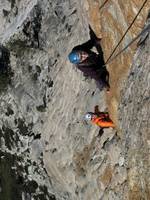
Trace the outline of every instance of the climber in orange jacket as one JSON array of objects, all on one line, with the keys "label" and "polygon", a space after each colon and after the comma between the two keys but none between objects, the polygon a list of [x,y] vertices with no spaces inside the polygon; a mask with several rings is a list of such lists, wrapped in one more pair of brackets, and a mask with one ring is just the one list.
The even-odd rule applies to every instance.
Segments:
[{"label": "climber in orange jacket", "polygon": [[85,114],[85,119],[92,122],[93,123],[97,125],[101,128],[104,129],[102,128],[107,128],[111,127],[114,128],[115,126],[113,122],[110,118],[108,112],[100,112],[97,105],[96,107],[95,105],[95,112],[93,113],[94,112],[89,112]]},{"label": "climber in orange jacket", "polygon": [[93,112],[88,112],[87,114],[86,112],[85,119],[88,120],[93,121],[91,122],[97,125],[101,128],[107,128],[111,127],[114,128],[115,126],[111,119],[109,118],[109,114],[106,112],[100,112],[99,114],[91,113]]}]

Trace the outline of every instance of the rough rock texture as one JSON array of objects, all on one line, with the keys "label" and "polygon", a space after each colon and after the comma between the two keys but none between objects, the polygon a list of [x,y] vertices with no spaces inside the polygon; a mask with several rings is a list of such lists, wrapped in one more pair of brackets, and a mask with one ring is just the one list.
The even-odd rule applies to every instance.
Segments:
[{"label": "rough rock texture", "polygon": [[[89,17],[89,21],[93,26],[98,36],[102,38],[102,44],[104,52],[105,59],[107,60],[115,46],[117,45],[122,36],[125,32],[137,13],[144,2],[143,0],[114,0],[108,1],[102,8],[101,6],[106,1],[102,0],[88,0],[89,6],[90,7],[86,6]],[[107,66],[111,74],[110,80],[111,86],[111,93],[106,96],[108,107],[111,117],[117,125],[118,111],[118,106],[120,99],[120,91],[122,82],[126,77],[132,61],[136,46],[133,44],[122,54],[116,59]],[[148,11],[150,7],[150,1],[147,1],[145,5],[137,19],[120,45],[116,51],[116,53],[129,43],[141,30],[142,29],[147,16]]]},{"label": "rough rock texture", "polygon": [[[134,58],[133,64],[124,88],[122,92],[122,98],[119,111],[120,113],[120,126],[123,132],[122,145],[123,143],[124,154],[126,158],[125,161],[126,165],[128,168],[128,177],[127,182],[129,193],[128,191],[129,199],[141,200],[140,199],[150,199],[150,169],[149,171],[150,163],[150,119],[149,109],[150,101],[149,97],[150,93],[150,51],[149,47],[150,43],[150,34],[145,34],[140,41],[140,46]],[[150,27],[150,19],[147,23]]]},{"label": "rough rock texture", "polygon": [[[132,20],[142,3],[140,0],[131,2],[127,1],[109,1],[100,11],[99,9],[103,1],[50,0],[39,1],[35,0],[0,0],[0,20],[1,24],[0,35],[0,69],[6,68],[0,75],[0,200],[79,200],[101,200],[148,199],[149,195],[148,153],[149,143],[146,127],[147,111],[146,107],[148,90],[144,90],[147,83],[148,61],[146,65],[144,58],[149,59],[149,37],[144,45],[140,47],[135,58],[133,67],[128,79],[125,81],[125,75],[133,57],[130,49],[113,63],[109,67],[111,79],[111,93],[105,97],[105,92],[99,92],[93,80],[85,80],[80,72],[75,69],[67,60],[67,56],[74,45],[84,42],[89,39],[88,26],[89,21],[96,33],[103,38],[102,43],[106,59],[113,48],[113,44],[116,44],[128,25]],[[84,112],[93,111],[95,105],[99,105],[101,111],[108,109],[113,119],[117,123],[117,112],[121,83],[117,75],[126,82],[126,87],[122,86],[123,90],[119,113],[119,124],[122,131],[122,138],[117,137],[115,130],[109,129],[100,138],[98,134],[99,128],[86,123],[83,118]],[[140,30],[145,21],[149,5],[147,3],[133,29],[125,40],[123,46]],[[137,72],[139,79],[133,80]],[[136,95],[132,102],[127,102]],[[142,116],[140,114],[139,103],[141,107]],[[138,150],[144,145],[143,151]],[[135,119],[135,113],[139,114]],[[139,87],[139,80],[142,85]],[[117,92],[113,88],[118,88]],[[134,127],[137,122],[137,128]]]}]

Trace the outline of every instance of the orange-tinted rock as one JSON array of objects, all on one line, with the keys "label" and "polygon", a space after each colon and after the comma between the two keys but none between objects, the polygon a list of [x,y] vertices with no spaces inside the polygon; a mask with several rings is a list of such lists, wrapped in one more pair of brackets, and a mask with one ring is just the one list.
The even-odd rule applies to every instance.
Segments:
[{"label": "orange-tinted rock", "polygon": [[[89,6],[89,19],[92,26],[96,32],[98,36],[102,37],[102,44],[104,52],[105,60],[107,60],[114,48],[116,46],[123,35],[141,7],[144,2],[141,0],[132,0],[134,1],[127,0],[125,1],[123,0],[107,1],[105,5],[99,10],[101,6],[106,1],[102,0],[98,0],[92,1],[93,0],[88,0]],[[112,120],[117,124],[117,112],[120,95],[121,83],[126,77],[128,70],[130,67],[133,57],[134,51],[136,47],[136,41],[135,44],[130,47],[117,58],[107,66],[110,73],[110,78],[111,92],[106,97],[107,102]],[[147,2],[138,17],[133,25],[120,45],[116,51],[117,53],[130,42],[142,29],[147,16],[148,11],[150,6],[150,2]]]}]

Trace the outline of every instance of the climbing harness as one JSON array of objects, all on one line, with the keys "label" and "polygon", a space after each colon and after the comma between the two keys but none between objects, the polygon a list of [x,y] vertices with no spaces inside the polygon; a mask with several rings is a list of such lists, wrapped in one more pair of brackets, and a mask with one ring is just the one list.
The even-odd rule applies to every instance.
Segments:
[{"label": "climbing harness", "polygon": [[[114,49],[105,63],[105,65],[109,63],[122,53],[124,51],[136,40],[144,33],[145,33],[145,30],[144,30],[136,37],[124,48],[117,54],[112,58],[113,55],[116,50],[124,38],[131,27],[134,23],[137,18],[145,5],[147,2],[147,0],[145,0],[138,12],[134,18],[132,22],[127,29],[118,43]],[[146,30],[147,32],[147,29]]]}]

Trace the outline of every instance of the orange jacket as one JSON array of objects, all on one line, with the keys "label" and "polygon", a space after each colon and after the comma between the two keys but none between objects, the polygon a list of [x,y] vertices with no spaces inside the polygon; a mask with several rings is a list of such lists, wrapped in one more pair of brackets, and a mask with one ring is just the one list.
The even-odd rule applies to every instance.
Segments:
[{"label": "orange jacket", "polygon": [[111,119],[110,119],[108,114],[103,114],[105,113],[101,114],[98,116],[95,115],[93,116],[91,121],[93,121],[91,122],[97,125],[102,128],[107,128],[111,127],[114,128],[115,126]]}]

